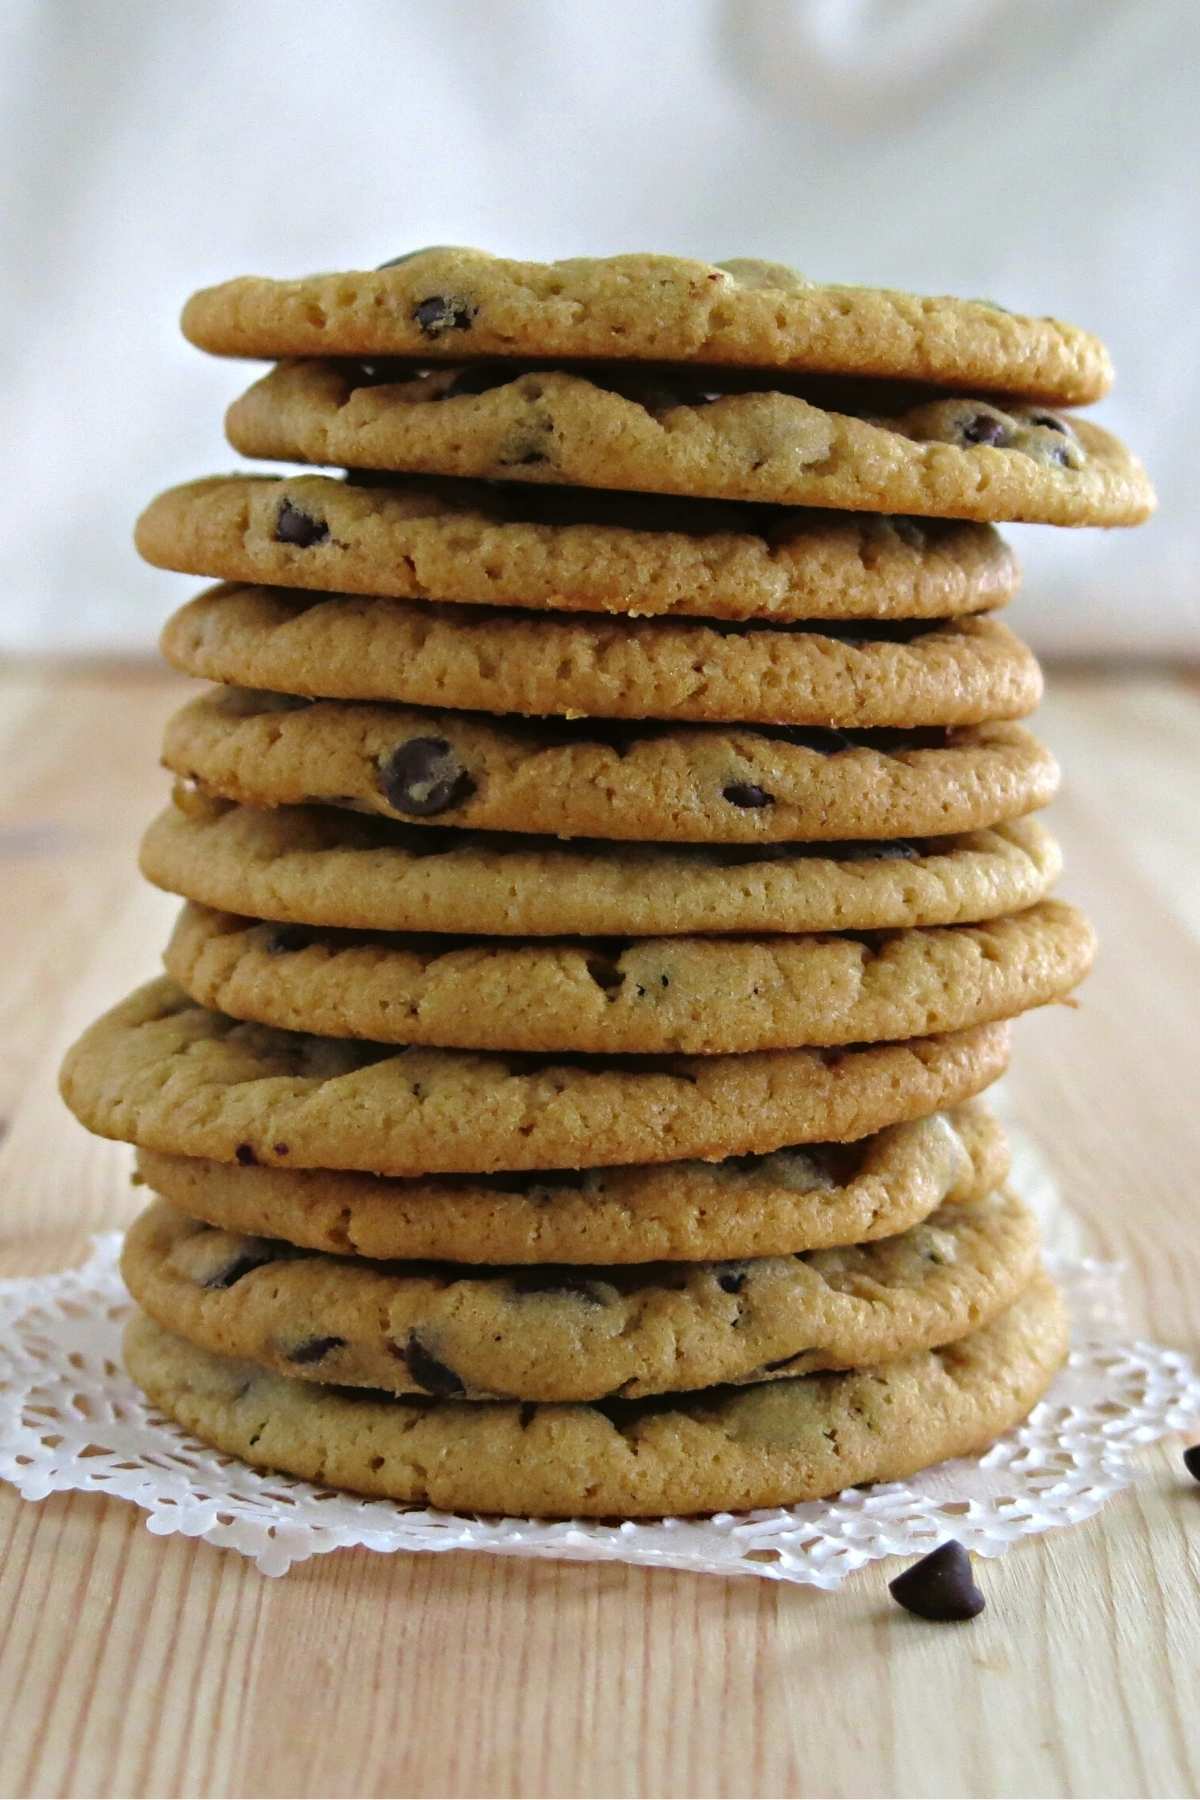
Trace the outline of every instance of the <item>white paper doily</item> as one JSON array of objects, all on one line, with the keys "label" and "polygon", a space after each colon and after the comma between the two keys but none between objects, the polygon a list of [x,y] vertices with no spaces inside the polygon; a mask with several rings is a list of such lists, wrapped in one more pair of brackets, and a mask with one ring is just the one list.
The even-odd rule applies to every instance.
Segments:
[{"label": "white paper doily", "polygon": [[998,1555],[1015,1540],[1088,1517],[1134,1479],[1133,1452],[1200,1416],[1200,1381],[1185,1355],[1152,1344],[1125,1341],[1116,1267],[1087,1260],[1050,1259],[1071,1305],[1075,1346],[1068,1366],[1027,1422],[979,1459],[951,1461],[907,1481],[848,1491],[832,1500],[742,1515],[648,1523],[536,1522],[463,1517],[348,1496],[250,1469],[194,1441],[153,1409],[120,1368],[120,1326],[129,1304],[117,1271],[119,1233],[97,1236],[89,1262],[73,1271],[0,1283],[0,1473],[32,1501],[61,1490],[105,1493],[135,1502],[155,1534],[183,1533],[251,1556],[264,1574],[281,1575],[294,1563],[347,1545],[386,1551],[484,1550],[505,1555],[628,1562],[726,1574],[751,1574],[830,1589],[856,1568],[883,1556],[918,1553],[951,1534],[984,1556]]}]

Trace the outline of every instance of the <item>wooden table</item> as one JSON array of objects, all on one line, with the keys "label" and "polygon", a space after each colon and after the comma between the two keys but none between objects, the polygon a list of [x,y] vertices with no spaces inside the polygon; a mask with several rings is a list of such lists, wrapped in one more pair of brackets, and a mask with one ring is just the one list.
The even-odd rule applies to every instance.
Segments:
[{"label": "wooden table", "polygon": [[[462,1554],[417,1558],[346,1551],[305,1564],[278,1582],[204,1543],[153,1539],[130,1504],[66,1495],[32,1506],[0,1487],[0,1793],[28,1795],[1192,1795],[1200,1784],[1196,1673],[1200,1657],[1200,1496],[1171,1445],[1147,1454],[1143,1481],[1090,1524],[1024,1544],[982,1571],[992,1604],[972,1627],[938,1628],[910,1619],[887,1601],[888,1564],[861,1573],[836,1597],[777,1585],[611,1567],[530,1564]],[[1106,949],[1079,1011],[1053,1007],[1021,1027],[1012,1093],[1101,1254],[1126,1258],[1139,1319],[1164,1340],[1195,1348],[1200,1331],[1200,1235],[1196,1230],[1200,997],[1200,692],[1179,678],[1061,676],[1041,719],[1070,776],[1055,817],[1071,863],[1065,889],[1091,907]],[[126,1154],[74,1128],[55,1099],[52,1080],[62,1048],[91,1015],[153,969],[172,904],[135,880],[134,842],[167,785],[155,766],[157,731],[180,686],[150,669],[32,670],[0,682],[3,887],[0,1110],[5,1119],[2,1272],[48,1267],[77,1252],[79,1233],[130,1216]]]}]

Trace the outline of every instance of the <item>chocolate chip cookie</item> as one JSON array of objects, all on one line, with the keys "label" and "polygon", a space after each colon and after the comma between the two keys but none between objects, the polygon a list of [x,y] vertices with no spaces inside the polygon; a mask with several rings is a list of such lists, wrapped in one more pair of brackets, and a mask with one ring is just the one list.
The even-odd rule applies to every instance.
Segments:
[{"label": "chocolate chip cookie", "polygon": [[137,1314],[126,1332],[126,1365],[157,1408],[201,1440],[257,1466],[368,1494],[452,1511],[549,1516],[639,1517],[741,1510],[796,1503],[869,1482],[897,1480],[942,1459],[979,1452],[1020,1421],[1040,1398],[1067,1355],[1067,1324],[1058,1290],[1040,1273],[1006,1314],[963,1339],[870,1369],[815,1375],[676,1397],[570,1405],[407,1399],[321,1386],[270,1374],[250,1362],[210,1354]]},{"label": "chocolate chip cookie", "polygon": [[431,712],[373,703],[301,700],[249,690],[222,688],[208,691],[182,708],[166,727],[163,756],[167,767],[216,796],[257,807],[327,802],[399,819],[574,837],[730,844],[942,835],[991,827],[1045,805],[1057,789],[1058,769],[1050,753],[1018,725],[853,733],[784,727],[674,726],[643,722],[495,720],[461,712]]},{"label": "chocolate chip cookie", "polygon": [[988,830],[932,839],[716,847],[592,842],[410,825],[330,807],[253,808],[213,799],[180,785],[176,800],[150,827],[141,845],[141,871],[157,885],[220,910],[284,922],[384,931],[463,932],[515,936],[627,936],[852,930],[976,922],[1030,906],[1047,894],[1061,871],[1059,847],[1035,818],[1022,819]]},{"label": "chocolate chip cookie", "polygon": [[981,387],[1049,402],[1085,403],[1102,397],[1112,381],[1108,352],[1095,337],[1067,323],[1010,312],[993,301],[920,296],[894,290],[814,282],[784,264],[739,258],[713,264],[667,255],[633,254],[542,263],[509,260],[466,247],[432,247],[404,254],[374,270],[317,275],[286,281],[244,277],[195,293],[183,310],[183,332],[194,344],[219,354],[268,358],[308,355],[398,357],[427,361],[473,357],[541,357],[675,363],[899,378],[953,387]]},{"label": "chocolate chip cookie", "polygon": [[133,1223],[126,1237],[121,1270],[134,1299],[155,1321],[211,1352],[240,1357],[297,1379],[446,1398],[558,1401],[623,1399],[884,1362],[961,1338],[1009,1307],[1032,1278],[1040,1246],[1034,1218],[1016,1197],[1001,1193],[944,1209],[904,1233],[866,1245],[745,1261],[654,1264],[630,1268],[537,1265],[515,1271],[335,1258],[276,1240],[216,1230],[158,1199]]},{"label": "chocolate chip cookie", "polygon": [[352,932],[255,921],[189,904],[182,911],[165,954],[166,972],[198,1003],[241,1019],[320,1035],[458,1048],[624,1054],[742,1052],[923,1037],[1003,1018],[1065,996],[1085,976],[1094,955],[1094,936],[1083,914],[1060,901],[1045,901],[1023,913],[982,924],[861,935],[519,942]]},{"label": "chocolate chip cookie", "polygon": [[1016,590],[1020,574],[1012,551],[991,526],[967,522],[785,509],[590,490],[449,481],[438,483],[295,474],[212,477],[166,491],[142,514],[135,535],[142,556],[161,567],[241,581],[378,596],[554,611],[737,620],[947,619],[1002,607]]},{"label": "chocolate chip cookie", "polygon": [[324,595],[260,586],[210,588],[169,619],[159,643],[167,660],[187,673],[219,682],[301,696],[399,702],[501,714],[787,724],[833,727],[953,726],[1024,717],[1038,704],[1043,686],[1036,658],[1006,626],[996,620],[902,621],[811,626],[546,618],[523,612]]},{"label": "chocolate chip cookie", "polygon": [[458,1260],[473,1263],[625,1263],[758,1257],[871,1241],[905,1230],[942,1205],[980,1199],[1002,1183],[1008,1171],[1007,1144],[997,1123],[978,1101],[895,1126],[850,1144],[804,1146],[717,1161],[498,1174],[482,1178],[433,1176],[402,1180],[355,1172],[272,1168],[141,1151],[137,1179],[191,1215],[227,1231],[277,1238],[311,1249],[378,1259]]},{"label": "chocolate chip cookie", "polygon": [[1119,441],[1096,424],[1028,405],[966,397],[929,401],[888,414],[833,410],[796,395],[771,390],[721,393],[674,378],[667,384],[636,376],[575,375],[561,370],[445,369],[397,380],[330,361],[281,363],[232,404],[225,418],[229,441],[242,455],[363,469],[638,491],[751,502],[979,520],[1113,526],[1138,524],[1154,510],[1154,493],[1140,464]]},{"label": "chocolate chip cookie", "polygon": [[241,1022],[196,1006],[170,980],[147,983],[93,1024],[67,1053],[59,1080],[65,1102],[92,1132],[162,1152],[278,1167],[354,1169],[389,1175],[583,1167],[613,1163],[656,1163],[764,1152],[806,1142],[847,1141],[971,1098],[1004,1071],[1008,1056],[1009,1028],[1001,1023],[899,1044],[734,1056],[572,1060],[412,1049],[296,1034]]}]

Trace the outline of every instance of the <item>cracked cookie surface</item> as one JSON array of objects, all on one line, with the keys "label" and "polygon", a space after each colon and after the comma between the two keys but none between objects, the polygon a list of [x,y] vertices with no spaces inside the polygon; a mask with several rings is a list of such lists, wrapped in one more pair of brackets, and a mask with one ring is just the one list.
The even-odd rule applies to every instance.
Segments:
[{"label": "cracked cookie surface", "polygon": [[495,1514],[615,1517],[700,1513],[790,1504],[872,1481],[896,1480],[946,1458],[979,1452],[1027,1415],[1066,1358],[1069,1334],[1061,1298],[1049,1278],[1040,1272],[1012,1307],[989,1325],[950,1345],[871,1368],[658,1399],[572,1406],[389,1398],[291,1380],[199,1349],[137,1314],[124,1342],[128,1370],[158,1408],[204,1441],[255,1466],[402,1502]]},{"label": "cracked cookie surface", "polygon": [[714,264],[669,255],[633,254],[542,263],[505,259],[468,247],[432,247],[411,252],[375,270],[315,275],[287,281],[242,277],[196,293],[183,309],[183,330],[192,343],[219,354],[261,357],[323,354],[439,358],[507,356],[616,359],[891,377],[955,387],[973,385],[1048,401],[1083,404],[1101,397],[1113,378],[1108,353],[1097,338],[1068,323],[1014,313],[990,301],[815,282],[783,264],[737,258]]}]

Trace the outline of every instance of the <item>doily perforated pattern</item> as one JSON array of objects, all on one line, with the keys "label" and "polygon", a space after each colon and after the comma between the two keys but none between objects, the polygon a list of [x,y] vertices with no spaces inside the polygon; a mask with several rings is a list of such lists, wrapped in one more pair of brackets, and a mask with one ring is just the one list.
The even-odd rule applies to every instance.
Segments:
[{"label": "doily perforated pattern", "polygon": [[1200,1416],[1200,1380],[1184,1355],[1146,1342],[1126,1341],[1116,1268],[1087,1260],[1050,1259],[1071,1305],[1075,1346],[1068,1366],[1027,1422],[978,1459],[952,1461],[913,1478],[789,1508],[695,1520],[608,1524],[482,1519],[418,1510],[323,1490],[288,1477],[263,1475],[197,1443],[152,1408],[120,1368],[120,1329],[129,1304],[117,1270],[119,1233],[97,1236],[89,1262],[75,1271],[0,1283],[0,1472],[30,1501],[61,1491],[105,1492],[142,1507],[151,1532],[199,1537],[252,1558],[264,1574],[281,1575],[295,1562],[348,1545],[392,1552],[473,1549],[505,1555],[625,1562],[768,1578],[832,1589],[862,1564],[888,1555],[917,1553],[951,1534],[985,1557],[999,1554],[1015,1540],[1089,1517],[1134,1478],[1134,1451]]}]

